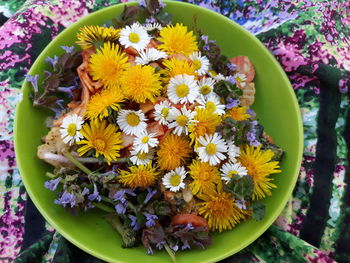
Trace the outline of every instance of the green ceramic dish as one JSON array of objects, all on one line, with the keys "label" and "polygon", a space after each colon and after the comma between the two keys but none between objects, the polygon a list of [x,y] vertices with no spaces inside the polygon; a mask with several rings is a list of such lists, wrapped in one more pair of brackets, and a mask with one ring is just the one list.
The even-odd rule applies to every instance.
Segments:
[{"label": "green ceramic dish", "polygon": [[[193,16],[197,16],[198,26],[221,46],[223,53],[228,56],[246,55],[253,61],[256,71],[256,102],[253,108],[257,113],[261,122],[272,136],[277,144],[283,148],[286,153],[281,165],[282,173],[274,175],[276,184],[279,188],[273,190],[273,195],[263,201],[267,208],[265,218],[259,222],[252,220],[242,223],[231,231],[213,235],[212,245],[205,250],[194,250],[177,253],[178,263],[216,262],[239,251],[254,241],[271,225],[281,212],[290,196],[295,184],[300,166],[303,146],[303,133],[299,107],[293,90],[283,70],[275,59],[259,40],[235,23],[223,16],[200,7],[180,2],[167,2],[166,11],[173,15],[173,22],[181,22],[191,27]],[[29,97],[30,87],[26,81],[22,87],[23,95],[23,100],[18,104],[15,121],[15,147],[18,165],[26,188],[31,198],[45,219],[67,239],[85,251],[108,262],[138,262],[149,263],[170,262],[168,255],[164,252],[156,252],[154,256],[146,256],[146,250],[142,247],[127,249],[121,249],[119,235],[100,217],[101,213],[97,209],[77,216],[72,216],[61,207],[53,203],[56,194],[46,189],[43,185],[46,178],[44,173],[53,169],[36,157],[37,147],[40,143],[40,138],[47,133],[44,122],[49,113],[44,110],[32,107]],[[62,54],[61,45],[74,45],[76,33],[82,25],[100,25],[121,13],[125,4],[119,4],[99,11],[85,17],[65,30],[53,41],[49,44],[37,59],[30,70],[30,74],[41,74],[46,68],[45,57]]]}]

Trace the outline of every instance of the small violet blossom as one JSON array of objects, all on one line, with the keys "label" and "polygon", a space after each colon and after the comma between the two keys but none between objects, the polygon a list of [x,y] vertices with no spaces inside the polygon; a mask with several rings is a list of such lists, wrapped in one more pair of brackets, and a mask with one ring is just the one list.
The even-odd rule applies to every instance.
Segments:
[{"label": "small violet blossom", "polygon": [[39,76],[38,74],[32,75],[34,76],[27,74],[25,76],[27,81],[30,82],[33,87],[34,91],[34,92],[38,92],[38,80]]},{"label": "small violet blossom", "polygon": [[237,207],[243,210],[246,210],[246,201],[243,199],[239,200],[235,200],[235,203]]},{"label": "small violet blossom", "polygon": [[145,204],[147,204],[152,197],[157,193],[157,190],[155,189],[152,190],[149,186],[147,189],[147,194],[145,200],[142,202]]},{"label": "small violet blossom", "polygon": [[45,187],[46,188],[52,191],[55,191],[58,185],[61,180],[61,179],[59,176],[58,178],[50,180],[51,181],[46,181],[44,185]]},{"label": "small violet blossom", "polygon": [[237,69],[237,65],[233,63],[227,63],[226,65],[229,70],[231,71],[235,71]]},{"label": "small violet blossom", "polygon": [[137,231],[141,229],[140,225],[138,224],[137,219],[136,217],[132,215],[128,215],[129,219],[131,220],[131,224],[130,225],[134,231]]},{"label": "small violet blossom", "polygon": [[56,204],[63,205],[61,206],[66,207],[67,204],[70,204],[71,207],[74,207],[76,204],[76,199],[75,195],[65,191],[61,196],[60,198],[55,200],[54,203]]},{"label": "small violet blossom", "polygon": [[72,53],[74,50],[74,46],[61,46],[62,49],[65,50],[66,53]]},{"label": "small violet blossom", "polygon": [[48,57],[45,59],[45,62],[49,64],[49,63],[53,66],[51,67],[55,67],[55,66],[58,61],[58,58],[55,54],[54,58]]},{"label": "small violet blossom", "polygon": [[88,199],[91,201],[96,201],[100,202],[101,200],[101,196],[100,196],[98,191],[97,188],[96,184],[94,184],[94,189],[93,193],[88,196]]},{"label": "small violet blossom", "polygon": [[226,107],[227,109],[231,109],[235,107],[239,104],[238,100],[235,100],[231,98],[228,98],[227,101]]},{"label": "small violet blossom", "polygon": [[158,217],[156,215],[150,214],[146,212],[145,212],[143,213],[146,218],[147,221],[145,225],[149,228],[155,225],[156,222],[154,221],[158,219]]}]

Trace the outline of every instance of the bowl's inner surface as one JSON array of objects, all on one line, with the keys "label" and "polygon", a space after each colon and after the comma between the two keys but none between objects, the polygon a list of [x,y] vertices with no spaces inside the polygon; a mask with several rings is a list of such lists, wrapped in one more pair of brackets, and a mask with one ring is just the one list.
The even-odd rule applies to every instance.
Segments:
[{"label": "bowl's inner surface", "polygon": [[[302,129],[297,102],[293,91],[286,76],[274,58],[260,42],[246,31],[226,18],[213,12],[189,4],[178,2],[167,2],[166,11],[173,15],[173,22],[181,22],[190,27],[193,23],[193,16],[197,16],[197,25],[203,32],[220,45],[224,54],[228,56],[246,55],[253,61],[256,71],[256,102],[253,108],[257,113],[259,120],[278,145],[287,151],[281,165],[282,173],[274,175],[276,184],[279,188],[273,190],[273,196],[263,200],[267,207],[266,216],[263,221],[257,222],[250,220],[241,224],[232,230],[219,234],[214,234],[213,244],[204,251],[198,250],[177,253],[178,262],[215,262],[240,250],[252,242],[268,228],[282,210],[294,186],[300,165],[302,146]],[[81,248],[90,253],[107,261],[114,262],[171,262],[165,252],[156,252],[154,256],[145,256],[146,250],[142,247],[130,249],[121,249],[119,236],[101,217],[102,213],[95,210],[75,216],[71,215],[61,207],[54,204],[55,194],[43,187],[46,171],[50,171],[51,167],[40,160],[36,157],[36,150],[40,142],[40,138],[47,133],[44,122],[49,113],[41,109],[31,107],[29,96],[30,87],[26,82],[23,87],[23,101],[19,104],[16,115],[15,132],[15,144],[17,159],[25,186],[32,199],[42,214],[62,235]],[[73,45],[76,40],[75,34],[82,25],[101,25],[121,13],[125,5],[119,5],[102,10],[82,19],[61,34],[44,50],[31,69],[30,74],[41,74],[46,67],[44,60],[47,56],[52,56],[62,54],[61,45]]]}]

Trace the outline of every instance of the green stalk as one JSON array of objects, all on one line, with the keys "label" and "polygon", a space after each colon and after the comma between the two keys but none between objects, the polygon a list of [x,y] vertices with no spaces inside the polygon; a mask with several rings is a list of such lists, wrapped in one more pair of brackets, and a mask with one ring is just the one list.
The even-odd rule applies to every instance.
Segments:
[{"label": "green stalk", "polygon": [[89,169],[76,159],[74,158],[70,152],[63,152],[64,156],[69,159],[72,163],[82,171],[88,175],[94,173]]},{"label": "green stalk", "polygon": [[167,243],[164,245],[164,247],[165,249],[168,254],[172,260],[173,263],[177,263],[176,262],[175,252],[169,247]]},{"label": "green stalk", "polygon": [[110,207],[102,203],[94,202],[93,205],[98,208],[104,211],[109,213],[113,213],[115,212],[114,209],[113,209]]},{"label": "green stalk", "polygon": [[53,179],[57,178],[57,175],[53,174],[54,173],[47,172],[46,175],[48,177],[52,179]]},{"label": "green stalk", "polygon": [[130,209],[132,209],[135,214],[137,213],[137,210],[135,206],[133,206],[135,205],[130,202],[128,202],[128,205]]}]

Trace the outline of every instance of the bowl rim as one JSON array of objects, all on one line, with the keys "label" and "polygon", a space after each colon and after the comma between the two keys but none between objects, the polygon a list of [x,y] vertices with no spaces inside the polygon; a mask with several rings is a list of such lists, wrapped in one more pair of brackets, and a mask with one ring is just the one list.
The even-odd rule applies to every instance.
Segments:
[{"label": "bowl rim", "polygon": [[[296,184],[301,165],[304,146],[304,141],[303,126],[301,116],[301,112],[297,114],[298,144],[298,157],[295,161],[296,164],[293,171],[294,176],[286,193],[274,210],[270,220],[265,221],[254,235],[242,242],[240,246],[226,251],[218,256],[213,256],[205,262],[216,262],[232,255],[240,251],[252,243],[264,233],[273,223],[281,213],[288,201]],[[276,59],[257,37],[241,26],[237,23],[222,15],[213,11],[200,6],[188,3],[168,0],[163,0],[164,3],[181,7],[191,6],[200,9],[203,14],[207,13],[221,19],[223,19],[233,27],[242,31],[246,34],[250,34],[251,38],[259,48],[264,50],[265,55],[269,57],[278,70],[284,81],[293,104],[299,106],[296,95],[284,70]],[[26,185],[30,185],[28,178],[20,176],[28,194],[38,210],[48,223],[52,225],[62,236],[78,247],[90,254],[96,257],[107,261],[111,260],[110,258],[98,253],[86,246],[78,240],[71,237],[69,233],[56,225],[55,220],[52,219],[41,206],[35,193]],[[107,9],[117,8],[115,6],[128,6],[137,4],[137,1],[120,3],[106,7],[88,14],[71,24],[63,30],[44,48],[31,66],[28,74],[32,74],[34,68],[46,57],[46,53],[55,45],[56,40],[77,23],[82,23],[86,20],[90,20],[90,16],[97,16],[103,13]],[[17,138],[19,133],[18,126],[19,111],[18,110],[22,102],[22,100],[17,103],[14,120],[14,145],[15,153],[20,151],[20,147]],[[17,166],[22,175],[22,158],[18,158],[16,154]],[[20,90],[22,95],[28,81],[24,80]],[[127,262],[116,259],[113,259],[114,262]]]}]

